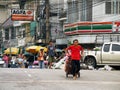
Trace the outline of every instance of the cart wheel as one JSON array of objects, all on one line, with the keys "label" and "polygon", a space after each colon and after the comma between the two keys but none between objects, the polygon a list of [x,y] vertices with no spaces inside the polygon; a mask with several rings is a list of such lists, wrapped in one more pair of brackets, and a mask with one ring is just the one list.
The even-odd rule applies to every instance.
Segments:
[{"label": "cart wheel", "polygon": [[80,72],[78,72],[78,78],[80,78]]}]

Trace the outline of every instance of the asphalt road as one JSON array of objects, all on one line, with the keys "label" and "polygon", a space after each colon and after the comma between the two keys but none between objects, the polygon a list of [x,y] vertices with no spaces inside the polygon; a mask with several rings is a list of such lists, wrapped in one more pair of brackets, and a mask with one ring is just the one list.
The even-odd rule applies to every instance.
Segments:
[{"label": "asphalt road", "polygon": [[26,69],[14,68],[16,69],[8,68],[10,69],[4,68],[0,68],[0,90],[68,90],[66,89],[71,90],[120,90],[120,71],[107,71],[89,70],[81,70],[81,77],[76,80],[74,80],[72,79],[72,75],[69,75],[68,79],[67,77],[66,79],[64,70],[52,69],[41,69],[43,70],[37,69]]}]

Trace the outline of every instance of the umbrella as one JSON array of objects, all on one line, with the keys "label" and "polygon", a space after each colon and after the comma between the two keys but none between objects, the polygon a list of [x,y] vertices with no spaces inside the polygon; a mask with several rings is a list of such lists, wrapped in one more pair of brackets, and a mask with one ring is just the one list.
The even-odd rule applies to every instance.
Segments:
[{"label": "umbrella", "polygon": [[26,51],[34,54],[38,52],[38,48],[40,51],[40,47],[38,46],[30,46],[26,48]]},{"label": "umbrella", "polygon": [[14,54],[14,55],[18,54],[19,49],[14,47],[10,47],[12,48],[7,48],[4,52],[4,54]]},{"label": "umbrella", "polygon": [[43,48],[45,53],[46,51],[47,53],[47,48],[45,47],[39,46],[39,48],[37,48],[37,52],[39,52],[41,48]]},{"label": "umbrella", "polygon": [[26,52],[25,51],[24,56],[29,57],[30,56],[34,56],[34,55],[28,52]]},{"label": "umbrella", "polygon": [[26,48],[26,51],[34,54],[38,53],[40,50],[40,48],[44,48],[44,52],[47,52],[47,48],[46,47],[38,46],[30,46]]}]

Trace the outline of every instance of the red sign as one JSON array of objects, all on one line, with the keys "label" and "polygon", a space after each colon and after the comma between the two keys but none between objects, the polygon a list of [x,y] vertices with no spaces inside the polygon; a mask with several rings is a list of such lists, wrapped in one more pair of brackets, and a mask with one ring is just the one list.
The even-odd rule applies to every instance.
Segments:
[{"label": "red sign", "polygon": [[14,21],[33,21],[34,19],[34,10],[30,10],[18,9],[12,9],[11,12],[11,19]]}]

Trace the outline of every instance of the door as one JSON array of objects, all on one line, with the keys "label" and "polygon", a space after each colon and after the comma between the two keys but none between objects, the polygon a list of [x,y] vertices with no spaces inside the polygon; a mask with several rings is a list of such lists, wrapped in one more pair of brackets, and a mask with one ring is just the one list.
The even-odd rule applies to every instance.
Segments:
[{"label": "door", "polygon": [[101,53],[102,63],[108,63],[110,59],[110,44],[104,44],[103,48]]},{"label": "door", "polygon": [[110,59],[110,63],[120,63],[120,45],[118,44],[112,44],[112,47],[110,53],[110,57],[109,55]]}]

